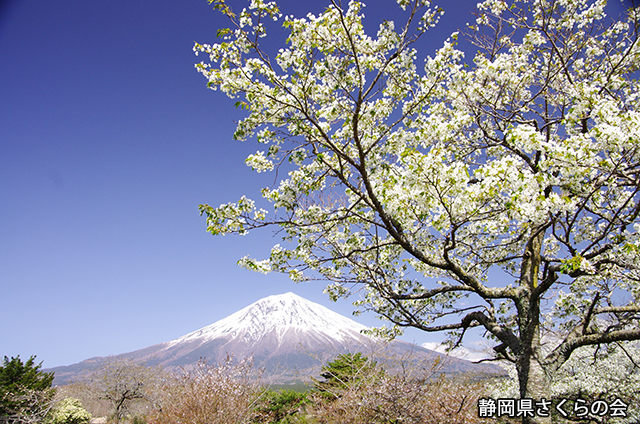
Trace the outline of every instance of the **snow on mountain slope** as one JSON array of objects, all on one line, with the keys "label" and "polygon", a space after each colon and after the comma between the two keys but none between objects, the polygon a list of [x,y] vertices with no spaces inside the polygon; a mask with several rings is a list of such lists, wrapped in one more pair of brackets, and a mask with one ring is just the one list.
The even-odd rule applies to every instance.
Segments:
[{"label": "snow on mountain slope", "polygon": [[267,335],[274,334],[278,342],[282,342],[287,333],[298,333],[313,332],[317,337],[340,342],[356,339],[362,340],[363,336],[359,333],[367,327],[336,313],[323,306],[307,300],[293,293],[289,293],[271,296],[261,299],[231,315],[208,326],[166,343],[166,349],[187,342],[196,342],[205,343],[220,338],[228,338],[235,339],[240,337],[244,343],[251,345],[260,341]]}]

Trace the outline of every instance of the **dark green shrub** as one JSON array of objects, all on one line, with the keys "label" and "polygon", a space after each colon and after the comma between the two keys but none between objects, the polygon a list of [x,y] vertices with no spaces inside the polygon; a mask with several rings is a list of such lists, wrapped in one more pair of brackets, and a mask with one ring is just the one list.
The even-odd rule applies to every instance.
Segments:
[{"label": "dark green shrub", "polygon": [[35,356],[31,356],[24,364],[19,356],[9,359],[6,355],[0,370],[0,421],[5,417],[21,417],[43,415],[49,409],[54,392],[51,388],[54,376],[53,372],[47,373],[40,370],[42,363],[35,364]]}]

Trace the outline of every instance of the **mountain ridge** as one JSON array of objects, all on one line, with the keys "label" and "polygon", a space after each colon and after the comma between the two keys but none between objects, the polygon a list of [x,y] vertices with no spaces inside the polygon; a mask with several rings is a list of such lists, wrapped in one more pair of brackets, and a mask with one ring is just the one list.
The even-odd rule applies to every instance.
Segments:
[{"label": "mountain ridge", "polygon": [[[218,321],[170,341],[161,343],[131,352],[120,354],[113,357],[145,362],[149,365],[159,365],[168,370],[191,367],[204,357],[211,362],[221,362],[228,354],[238,359],[252,357],[256,366],[264,369],[267,378],[278,383],[299,380],[301,375],[310,376],[318,374],[322,365],[340,353],[361,352],[367,355],[378,355],[384,349],[387,355],[399,357],[413,355],[422,360],[434,361],[438,358],[446,361],[444,373],[471,372],[498,373],[498,367],[491,365],[475,365],[465,360],[454,358],[400,340],[385,344],[382,340],[360,333],[368,327],[290,292],[263,298]],[[65,384],[81,378],[82,374],[99,365],[108,358],[94,357],[76,364],[48,369],[55,372],[54,384]]]}]

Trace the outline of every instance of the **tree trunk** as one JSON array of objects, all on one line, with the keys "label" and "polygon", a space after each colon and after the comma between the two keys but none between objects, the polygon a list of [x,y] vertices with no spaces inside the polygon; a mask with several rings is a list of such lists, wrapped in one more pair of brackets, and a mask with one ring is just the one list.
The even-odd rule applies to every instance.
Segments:
[{"label": "tree trunk", "polygon": [[[520,396],[521,399],[532,399],[534,408],[536,410],[535,404],[543,399],[550,400],[549,380],[543,368],[538,361],[537,349],[524,348],[522,353],[516,365],[519,380]],[[535,412],[533,417],[527,416],[523,416],[522,424],[544,424],[552,422],[549,417],[538,416]],[[547,409],[550,413],[551,408]]]},{"label": "tree trunk", "polygon": [[[523,424],[544,424],[552,422],[550,417],[545,417],[537,414],[537,408],[535,404],[543,400],[550,401],[550,382],[548,376],[540,362],[543,356],[540,351],[541,347],[540,341],[539,308],[539,301],[536,299],[530,299],[530,303],[524,320],[527,324],[520,329],[520,351],[517,357],[516,367],[518,375],[520,395],[520,399],[531,399],[534,411],[533,416],[523,415],[522,420]],[[550,415],[551,407],[546,408]]]},{"label": "tree trunk", "polygon": [[539,361],[542,357],[540,338],[540,297],[536,295],[541,259],[541,250],[544,231],[537,229],[527,245],[523,258],[520,280],[521,296],[517,303],[520,338],[520,348],[516,355],[516,366],[518,375],[520,394],[520,399],[531,399],[534,406],[534,416],[523,416],[522,420],[523,424],[545,424],[551,422],[551,418],[535,415],[536,403],[544,399],[550,401],[549,378]]},{"label": "tree trunk", "polygon": [[540,338],[540,315],[539,300],[531,296],[526,303],[526,307],[519,311],[521,315],[520,336],[520,351],[517,357],[517,362],[516,366],[518,371],[520,394],[522,398],[533,398],[538,400],[544,397],[548,399],[548,390],[549,384],[547,376],[539,360],[543,357],[540,351],[541,347]]}]

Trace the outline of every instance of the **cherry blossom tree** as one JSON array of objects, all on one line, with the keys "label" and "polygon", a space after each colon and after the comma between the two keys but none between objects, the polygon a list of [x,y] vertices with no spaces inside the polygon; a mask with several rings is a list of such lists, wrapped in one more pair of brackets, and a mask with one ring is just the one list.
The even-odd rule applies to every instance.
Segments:
[{"label": "cherry blossom tree", "polygon": [[[353,0],[346,6],[334,0],[322,14],[297,18],[281,15],[276,3],[252,0],[249,7],[236,14],[224,0],[211,1],[231,20],[231,28],[218,30],[219,44],[195,44],[194,51],[209,58],[196,66],[212,88],[238,100],[236,105],[246,111],[235,132],[236,139],[255,137],[263,147],[245,160],[256,172],[275,172],[278,184],[261,192],[273,215],[248,198],[216,207],[200,205],[211,234],[245,233],[261,227],[279,227],[284,242],[274,246],[267,260],[243,258],[238,263],[252,270],[287,272],[293,280],[327,279],[326,290],[333,299],[361,290],[360,310],[372,310],[393,324],[379,333],[396,334],[409,325],[428,332],[447,331],[452,347],[461,342],[466,330],[479,326],[495,342],[496,357],[515,363],[521,398],[549,398],[548,379],[580,347],[640,339],[639,233],[640,227],[640,122],[637,73],[640,62],[638,7],[616,21],[605,15],[605,0],[486,0],[478,5],[476,20],[469,25],[467,36],[478,52],[469,59],[458,47],[458,32],[420,66],[416,42],[437,22],[440,11],[425,0],[397,0],[408,18],[403,25],[382,21],[375,37],[365,34],[361,3]],[[276,54],[263,45],[269,23],[280,20],[288,31],[288,40]],[[541,336],[548,330],[564,334],[556,345],[543,347]],[[609,326],[599,326],[605,316]]]}]

